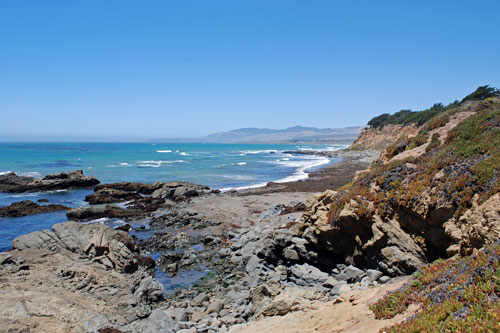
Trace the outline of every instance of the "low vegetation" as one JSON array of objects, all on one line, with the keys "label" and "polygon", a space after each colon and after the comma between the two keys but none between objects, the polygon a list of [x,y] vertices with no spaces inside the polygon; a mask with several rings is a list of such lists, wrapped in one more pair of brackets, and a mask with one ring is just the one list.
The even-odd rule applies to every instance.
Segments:
[{"label": "low vegetation", "polygon": [[500,244],[497,243],[471,256],[446,260],[439,260],[417,272],[413,276],[412,281],[402,288],[388,295],[371,306],[371,308],[377,319],[392,318],[396,315],[404,312],[410,304],[417,304],[421,309],[416,315],[397,325],[381,330],[387,332],[498,332],[500,328]]},{"label": "low vegetation", "polygon": [[486,100],[484,99],[495,97],[500,97],[500,90],[486,85],[479,87],[472,93],[467,96],[460,102],[457,100],[445,106],[441,103],[437,103],[428,109],[420,111],[402,110],[391,115],[391,114],[386,113],[373,118],[368,122],[368,125],[373,128],[380,128],[386,125],[397,124],[403,125],[414,124],[420,127],[432,119],[433,123],[428,126],[429,131],[440,126],[447,121],[444,117],[435,117],[441,114],[447,113],[455,109],[463,103],[469,101]]},{"label": "low vegetation", "polygon": [[431,119],[440,114],[458,107],[459,103],[460,102],[456,101],[446,106],[440,103],[436,103],[430,108],[422,111],[402,110],[391,115],[389,114],[383,114],[379,116],[372,118],[368,123],[369,126],[373,128],[380,128],[386,125],[397,124],[403,125],[416,124],[417,126],[421,126]]},{"label": "low vegetation", "polygon": [[[475,102],[474,109],[478,112],[462,122],[450,132],[447,138],[440,138],[437,132],[433,135],[427,148],[426,153],[418,157],[384,163],[378,161],[372,165],[371,172],[349,186],[342,188],[343,192],[337,202],[332,203],[330,220],[333,224],[346,203],[353,199],[362,206],[365,200],[373,202],[378,213],[383,216],[389,215],[399,208],[412,209],[427,189],[433,188],[432,202],[423,218],[429,214],[437,202],[450,202],[456,209],[456,217],[471,206],[473,196],[477,194],[480,204],[492,195],[500,191],[500,133],[500,98],[487,98],[486,100]],[[430,130],[443,125],[450,115],[446,113],[431,118],[427,125],[422,127],[418,135],[413,138],[401,138],[386,149],[387,157],[391,158],[404,151],[425,143],[428,139]],[[379,191],[370,191],[371,184],[377,184]],[[454,112],[461,111],[463,107],[459,107]],[[445,139],[445,143],[441,146],[441,139]]]}]

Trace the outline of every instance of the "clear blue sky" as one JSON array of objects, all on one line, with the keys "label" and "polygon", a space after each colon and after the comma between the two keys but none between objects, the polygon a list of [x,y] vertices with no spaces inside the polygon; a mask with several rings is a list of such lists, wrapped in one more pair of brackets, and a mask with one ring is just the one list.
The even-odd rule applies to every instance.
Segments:
[{"label": "clear blue sky", "polygon": [[283,128],[296,125],[323,127],[340,127],[365,124],[373,116],[406,108],[419,110],[438,102],[448,103],[484,84],[500,87],[500,1],[340,1],[244,0],[110,1],[49,1],[1,0],[0,5],[0,138],[65,137],[69,138],[102,137],[160,137],[197,136],[243,127]]}]

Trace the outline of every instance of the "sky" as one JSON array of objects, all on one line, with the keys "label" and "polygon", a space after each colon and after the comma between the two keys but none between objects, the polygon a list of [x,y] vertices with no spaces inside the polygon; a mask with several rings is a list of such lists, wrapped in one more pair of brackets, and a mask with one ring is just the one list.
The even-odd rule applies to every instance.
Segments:
[{"label": "sky", "polygon": [[284,128],[296,125],[333,128],[364,125],[374,116],[404,109],[422,110],[437,102],[448,103],[463,97],[480,85],[500,86],[500,0],[448,1],[357,1],[285,0],[171,1],[83,0],[77,1],[1,0],[0,5],[0,140],[137,139],[171,137],[195,137],[243,127]]}]

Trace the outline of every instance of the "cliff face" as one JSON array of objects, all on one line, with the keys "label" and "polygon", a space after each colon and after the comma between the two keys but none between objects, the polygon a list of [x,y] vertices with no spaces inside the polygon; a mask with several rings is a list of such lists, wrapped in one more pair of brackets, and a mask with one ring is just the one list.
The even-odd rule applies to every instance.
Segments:
[{"label": "cliff face", "polygon": [[409,137],[414,137],[418,132],[418,128],[414,123],[409,125],[387,125],[380,128],[373,128],[367,127],[361,130],[360,134],[353,144],[349,148],[353,150],[360,150],[375,149],[379,150],[384,149],[390,144],[394,142],[397,138],[406,136]]},{"label": "cliff face", "polygon": [[[308,209],[297,231],[329,261],[351,263],[359,267],[377,268],[389,275],[405,274],[412,272],[425,263],[441,257],[449,257],[459,253],[465,255],[470,254],[472,250],[494,242],[500,238],[500,119],[500,98],[491,98],[481,101],[466,102],[429,120],[413,134],[401,135],[383,151],[379,159],[373,163],[368,171],[359,174],[351,184],[337,191],[329,191],[308,200]],[[361,134],[358,144],[372,142],[368,138],[369,129]]]}]

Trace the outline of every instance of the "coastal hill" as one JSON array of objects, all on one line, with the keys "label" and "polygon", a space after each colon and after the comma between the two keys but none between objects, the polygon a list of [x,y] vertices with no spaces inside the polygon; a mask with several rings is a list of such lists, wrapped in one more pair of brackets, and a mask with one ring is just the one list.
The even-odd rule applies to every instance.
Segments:
[{"label": "coastal hill", "polygon": [[320,129],[313,127],[308,127],[297,126],[284,129],[244,128],[212,134],[201,138],[185,138],[161,139],[155,141],[168,142],[192,142],[215,143],[250,143],[283,144],[351,144],[359,134],[363,127],[329,128]]},{"label": "coastal hill", "polygon": [[[308,208],[298,229],[300,236],[307,240],[307,247],[315,253],[322,253],[324,257],[310,258],[318,265],[329,265],[331,261],[342,262],[360,267],[378,269],[390,276],[410,274],[416,272],[411,283],[372,308],[379,318],[390,318],[405,311],[413,303],[421,306],[421,310],[407,322],[398,325],[393,331],[424,331],[438,327],[438,331],[467,331],[476,327],[498,327],[498,303],[499,283],[494,281],[499,277],[498,244],[500,237],[500,131],[500,91],[484,85],[458,103],[454,102],[447,106],[439,105],[418,113],[403,112],[399,118],[388,115],[372,119],[370,128],[364,131],[351,149],[361,149],[374,142],[380,147],[386,146],[380,157],[365,172],[359,172],[353,182],[335,191],[327,191],[308,200]],[[476,284],[489,285],[489,289],[476,288]],[[432,266],[425,265],[439,259]],[[483,304],[482,299],[492,299]]]}]

